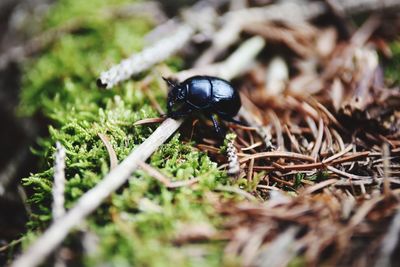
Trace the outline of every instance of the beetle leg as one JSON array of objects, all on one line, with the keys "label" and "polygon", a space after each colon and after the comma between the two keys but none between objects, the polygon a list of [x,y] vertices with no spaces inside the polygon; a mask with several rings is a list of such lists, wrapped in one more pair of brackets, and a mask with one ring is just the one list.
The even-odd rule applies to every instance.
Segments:
[{"label": "beetle leg", "polygon": [[215,130],[218,135],[222,138],[226,137],[225,136],[221,128],[218,123],[213,114],[209,114],[209,116],[213,123],[214,127]]},{"label": "beetle leg", "polygon": [[249,126],[246,123],[236,119],[232,117],[221,115],[219,113],[219,115],[223,120],[234,123],[245,126]]},{"label": "beetle leg", "polygon": [[178,110],[169,112],[168,114],[168,118],[169,117],[176,119],[184,117],[188,115],[192,112],[192,110],[191,108],[187,106],[183,106]]}]

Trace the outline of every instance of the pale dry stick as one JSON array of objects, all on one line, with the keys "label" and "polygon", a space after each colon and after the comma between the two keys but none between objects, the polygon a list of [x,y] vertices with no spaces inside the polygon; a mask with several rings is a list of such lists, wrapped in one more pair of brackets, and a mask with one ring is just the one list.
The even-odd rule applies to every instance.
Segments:
[{"label": "pale dry stick", "polygon": [[[65,191],[65,161],[66,155],[65,148],[61,144],[61,143],[57,141],[56,144],[55,160],[54,167],[54,179],[53,188],[52,192],[53,198],[52,208],[53,222],[57,222],[65,213],[65,195],[64,197]],[[66,266],[66,262],[61,255],[60,248],[56,250],[55,257],[55,262],[54,266],[58,267],[62,267]]]},{"label": "pale dry stick", "polygon": [[[254,59],[261,51],[265,46],[265,41],[260,37],[256,36],[247,40],[227,59],[223,63],[220,68],[220,72],[221,72],[220,76],[224,78],[229,80],[236,76],[243,70],[243,66],[249,68]],[[243,57],[248,60],[245,61],[247,62],[243,62]],[[240,66],[239,62],[242,62],[245,64]]]},{"label": "pale dry stick", "polygon": [[260,37],[255,36],[243,42],[241,46],[224,61],[219,63],[212,64],[205,67],[191,69],[179,72],[174,75],[178,80],[184,80],[192,76],[197,75],[208,75],[217,76],[229,80],[236,76],[246,68],[248,68],[251,64],[256,55],[265,47],[265,41]]},{"label": "pale dry stick", "polygon": [[199,14],[207,12],[207,7],[217,7],[224,1],[201,1],[185,12],[186,22],[188,23],[181,23],[174,32],[141,51],[140,53],[134,54],[120,62],[119,64],[112,67],[108,70],[101,73],[97,81],[98,86],[109,89],[115,85],[130,78],[132,76],[140,73],[150,68],[154,65],[166,59],[176,53],[187,44],[195,33],[197,29],[201,29],[202,25],[192,18],[200,15]]},{"label": "pale dry stick", "polygon": [[53,197],[52,213],[53,217],[53,221],[59,220],[65,213],[65,206],[64,208],[65,200],[65,161],[66,155],[65,148],[57,140],[56,145],[55,159],[54,168],[54,180],[52,193]]},{"label": "pale dry stick", "polygon": [[[124,160],[108,174],[93,188],[84,194],[70,210],[59,220],[55,222],[27,249],[25,253],[16,258],[10,267],[31,267],[36,266],[43,262],[48,255],[59,245],[73,228],[77,226],[91,213],[112,193],[124,184],[138,167],[140,161],[144,161],[179,128],[184,120],[174,120],[168,117],[155,131],[154,133],[132,151],[125,160]],[[230,64],[237,64],[241,67],[232,67],[226,66],[232,73],[225,72],[226,77],[232,78],[240,74],[255,57],[257,53],[246,51],[246,49],[254,49],[254,46],[249,45],[245,43],[234,52],[234,60],[229,61]]]},{"label": "pale dry stick", "polygon": [[390,173],[390,159],[389,145],[386,143],[384,143],[382,147],[383,168],[384,179],[383,182],[384,195],[387,197],[389,197],[391,193],[389,177]]},{"label": "pale dry stick", "polygon": [[220,54],[228,47],[234,43],[238,40],[241,27],[240,22],[236,19],[232,19],[223,26],[214,36],[212,40],[212,44],[210,48],[203,53],[196,61],[194,65],[195,68],[199,68],[207,65],[214,61],[215,58]]},{"label": "pale dry stick", "polygon": [[195,31],[193,27],[183,24],[172,34],[140,52],[141,53],[134,54],[120,63],[101,73],[99,78],[97,81],[99,87],[110,89],[117,84],[128,79],[133,75],[144,71],[148,69],[152,66],[166,59],[175,53],[180,49],[188,42]]}]

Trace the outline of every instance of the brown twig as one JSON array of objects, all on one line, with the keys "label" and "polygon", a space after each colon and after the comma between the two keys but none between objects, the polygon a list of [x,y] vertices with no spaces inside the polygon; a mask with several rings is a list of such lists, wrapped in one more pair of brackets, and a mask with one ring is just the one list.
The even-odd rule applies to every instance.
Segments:
[{"label": "brown twig", "polygon": [[247,156],[241,159],[240,158],[240,163],[243,163],[251,159],[268,158],[286,158],[296,160],[303,160],[311,162],[314,162],[314,158],[311,157],[306,155],[290,152],[277,151],[275,152],[263,152],[250,155],[245,155]]},{"label": "brown twig", "polygon": [[132,125],[138,126],[137,125],[151,124],[156,123],[160,123],[164,121],[165,121],[166,118],[165,117],[162,117],[158,118],[148,118],[137,121]]},{"label": "brown twig", "polygon": [[99,133],[98,134],[98,135],[102,141],[104,145],[105,145],[109,156],[110,164],[110,171],[118,165],[118,159],[116,155],[115,151],[112,146],[108,138],[105,134]]}]

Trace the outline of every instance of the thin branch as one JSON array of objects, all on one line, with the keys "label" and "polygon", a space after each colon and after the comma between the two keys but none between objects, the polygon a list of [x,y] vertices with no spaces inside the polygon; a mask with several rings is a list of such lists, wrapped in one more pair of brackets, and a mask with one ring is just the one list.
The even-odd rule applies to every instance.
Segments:
[{"label": "thin branch", "polygon": [[245,162],[251,159],[266,158],[287,158],[297,160],[303,160],[311,162],[314,162],[314,159],[311,157],[306,155],[290,152],[277,151],[275,152],[265,152],[257,153],[250,155],[247,156],[241,159],[240,162],[241,163]]},{"label": "thin branch", "polygon": [[[52,195],[53,194],[52,212],[53,218],[53,222],[57,222],[65,213],[65,181],[66,183],[65,176],[65,163],[66,153],[65,149],[61,144],[61,143],[57,141],[56,144],[55,160],[54,167],[54,179]],[[63,267],[67,265],[64,259],[61,254],[61,248],[58,248],[55,253],[55,260],[54,267]]]},{"label": "thin branch", "polygon": [[53,204],[52,209],[53,221],[59,220],[65,213],[65,206],[64,208],[65,199],[64,195],[65,191],[65,159],[66,155],[65,148],[58,142],[56,142],[55,162],[54,167],[54,175],[53,192],[52,190],[53,198]]},{"label": "thin branch", "polygon": [[156,64],[166,59],[177,52],[179,50],[188,42],[195,31],[190,25],[182,24],[176,31],[169,36],[159,41],[153,45],[145,49],[139,53],[134,54],[120,63],[101,73],[99,79],[97,80],[98,86],[109,89],[121,82],[128,79],[133,75],[144,71]]},{"label": "thin branch", "polygon": [[391,192],[390,187],[390,183],[389,179],[390,173],[390,159],[389,145],[386,143],[384,143],[382,147],[383,168],[384,178],[383,185],[384,193],[386,197],[389,197]]},{"label": "thin branch", "polygon": [[218,76],[223,78],[229,80],[236,76],[251,64],[256,55],[258,55],[265,46],[265,42],[262,37],[255,36],[243,42],[240,47],[231,54],[225,61],[218,63],[198,68],[189,69],[189,70],[182,71],[174,75],[180,80],[183,80],[192,76],[197,75],[207,75]]}]

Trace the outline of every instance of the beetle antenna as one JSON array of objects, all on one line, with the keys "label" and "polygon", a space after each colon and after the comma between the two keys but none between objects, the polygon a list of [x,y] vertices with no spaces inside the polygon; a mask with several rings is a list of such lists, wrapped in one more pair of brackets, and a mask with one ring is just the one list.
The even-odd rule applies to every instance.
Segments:
[{"label": "beetle antenna", "polygon": [[165,82],[172,88],[176,87],[177,84],[172,81],[174,80],[170,79],[166,78],[167,77],[162,77]]}]

